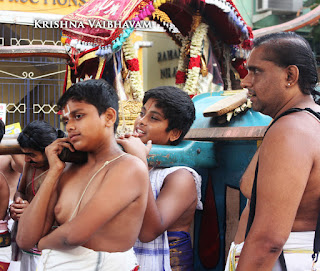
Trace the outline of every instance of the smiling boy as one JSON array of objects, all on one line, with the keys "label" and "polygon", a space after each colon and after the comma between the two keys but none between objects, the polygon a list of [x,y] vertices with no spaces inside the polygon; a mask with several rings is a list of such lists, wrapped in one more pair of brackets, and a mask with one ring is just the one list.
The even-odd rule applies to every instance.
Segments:
[{"label": "smiling boy", "polygon": [[[193,169],[186,167],[172,167],[170,168],[151,168],[149,172],[150,184],[147,208],[139,238],[134,247],[141,269],[146,271],[169,270],[193,270],[193,251],[189,232],[196,208],[202,210],[201,195],[201,177]],[[195,110],[192,100],[184,91],[175,87],[163,86],[149,90],[145,94],[141,111],[134,124],[134,136],[121,137],[118,141],[124,148],[128,152],[135,155],[147,163],[146,157],[151,147],[151,143],[162,145],[178,145],[190,128],[195,118]]]},{"label": "smiling boy", "polygon": [[[23,227],[19,227],[18,242],[21,247],[29,248],[37,243],[39,248],[43,250],[41,262],[38,270],[111,270],[124,271],[137,270],[138,266],[132,247],[139,234],[147,202],[148,180],[147,169],[140,159],[125,153],[120,149],[115,140],[114,133],[118,123],[117,111],[118,107],[118,98],[115,90],[105,80],[88,80],[75,84],[69,88],[59,100],[58,105],[62,110],[68,138],[59,139],[52,143],[46,150],[50,167],[46,178],[37,194],[20,220]],[[63,148],[88,152],[88,161],[83,164],[65,164],[58,157]],[[50,232],[54,222],[59,226]]]}]

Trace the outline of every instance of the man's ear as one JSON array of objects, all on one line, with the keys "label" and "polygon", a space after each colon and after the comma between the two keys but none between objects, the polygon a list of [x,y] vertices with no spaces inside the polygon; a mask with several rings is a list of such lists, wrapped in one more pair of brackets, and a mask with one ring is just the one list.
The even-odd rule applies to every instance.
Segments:
[{"label": "man's ear", "polygon": [[299,77],[299,70],[297,66],[295,65],[289,65],[287,68],[287,78],[286,82],[288,87],[292,86],[296,84],[297,84]]},{"label": "man's ear", "polygon": [[105,112],[104,111],[103,115],[105,119],[105,123],[106,127],[110,127],[113,126],[116,121],[117,117],[117,113],[115,109],[111,107],[110,107],[108,108],[107,108]]},{"label": "man's ear", "polygon": [[169,140],[172,142],[177,141],[175,140],[179,139],[180,136],[182,132],[183,131],[176,128],[175,128],[173,129],[169,132]]}]

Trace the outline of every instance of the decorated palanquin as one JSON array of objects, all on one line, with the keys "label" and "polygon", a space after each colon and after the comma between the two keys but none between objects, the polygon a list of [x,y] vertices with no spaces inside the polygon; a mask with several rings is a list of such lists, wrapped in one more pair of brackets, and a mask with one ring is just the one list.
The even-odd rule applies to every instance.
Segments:
[{"label": "decorated palanquin", "polygon": [[[27,56],[36,54],[68,59],[64,90],[66,90],[75,82],[92,78],[103,78],[113,84],[117,90],[121,101],[120,106],[122,123],[119,128],[125,131],[126,125],[130,126],[139,110],[144,91],[140,74],[141,70],[131,34],[138,27],[143,26],[143,22],[154,21],[163,27],[168,35],[180,46],[180,54],[175,81],[176,85],[182,88],[192,96],[196,111],[196,120],[183,141],[177,146],[165,146],[153,145],[148,160],[149,165],[166,167],[179,165],[193,167],[202,175],[202,201],[205,208],[201,211],[196,211],[193,230],[194,270],[201,271],[219,271],[224,270],[225,259],[234,236],[241,210],[246,204],[246,200],[239,192],[239,181],[250,160],[257,148],[257,141],[261,139],[271,119],[249,109],[247,103],[246,93],[234,91],[239,88],[239,79],[247,75],[244,66],[246,56],[252,44],[252,31],[246,24],[231,0],[160,0],[154,1],[130,0],[92,0],[75,12],[64,17],[63,42],[66,48],[58,48],[48,45],[44,53],[43,48],[30,48]],[[278,27],[254,30],[255,36],[278,31],[294,31],[297,24],[292,21]],[[25,54],[23,46],[11,48],[6,53],[7,46],[0,46],[0,56],[11,57],[21,57]],[[314,10],[311,20],[301,16],[299,22],[300,27],[308,21],[314,23],[320,19],[320,6]]]},{"label": "decorated palanquin", "polygon": [[[244,64],[247,53],[251,46],[253,37],[251,29],[245,22],[231,0],[217,0],[213,1],[197,0],[174,1],[126,0],[91,0],[76,11],[62,18],[65,27],[61,29],[63,34],[62,40],[70,56],[65,79],[65,90],[77,81],[92,78],[103,78],[115,86],[121,101],[120,110],[125,124],[132,125],[135,117],[139,111],[140,103],[144,93],[137,55],[130,37],[131,33],[137,28],[143,27],[143,22],[155,21],[163,27],[168,35],[180,46],[180,55],[176,77],[176,85],[186,91],[191,97],[197,94],[219,90],[230,90],[239,88],[239,79],[246,75]],[[120,128],[125,129],[123,122]],[[246,108],[242,106],[242,111]]]}]

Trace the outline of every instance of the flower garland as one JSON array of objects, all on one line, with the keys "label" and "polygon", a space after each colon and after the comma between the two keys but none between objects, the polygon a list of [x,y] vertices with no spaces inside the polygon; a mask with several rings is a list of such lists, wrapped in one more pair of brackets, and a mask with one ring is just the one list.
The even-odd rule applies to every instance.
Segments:
[{"label": "flower garland", "polygon": [[199,78],[200,70],[201,57],[202,51],[202,46],[205,35],[206,36],[208,29],[208,25],[204,23],[200,23],[198,27],[196,29],[193,36],[192,35],[190,50],[190,60],[188,66],[188,72],[186,81],[184,89],[189,95],[195,95],[197,91],[196,90],[196,86]]},{"label": "flower garland", "polygon": [[139,62],[132,44],[131,39],[127,39],[123,44],[123,48],[124,56],[129,72],[131,88],[132,92],[132,96],[135,101],[142,101],[144,93],[142,86],[141,73],[140,75],[139,66]]},{"label": "flower garland", "polygon": [[176,85],[181,88],[183,88],[186,80],[186,48],[188,44],[189,40],[189,37],[186,37],[182,39],[182,45],[180,51],[180,57],[178,63],[178,67],[176,75]]}]

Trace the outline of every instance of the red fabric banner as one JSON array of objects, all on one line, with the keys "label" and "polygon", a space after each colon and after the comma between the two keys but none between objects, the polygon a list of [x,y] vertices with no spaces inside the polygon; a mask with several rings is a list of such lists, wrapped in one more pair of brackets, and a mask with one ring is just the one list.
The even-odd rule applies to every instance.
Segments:
[{"label": "red fabric banner", "polygon": [[151,1],[137,0],[91,0],[74,12],[63,17],[60,23],[64,35],[68,36],[74,39],[79,39],[83,41],[92,42],[101,45],[106,45],[111,43],[122,32],[122,28],[118,27],[120,23],[133,18],[138,13],[141,3]]}]

